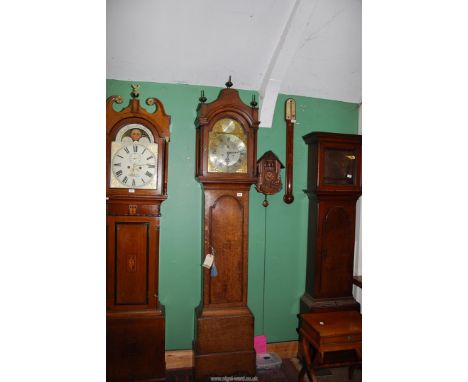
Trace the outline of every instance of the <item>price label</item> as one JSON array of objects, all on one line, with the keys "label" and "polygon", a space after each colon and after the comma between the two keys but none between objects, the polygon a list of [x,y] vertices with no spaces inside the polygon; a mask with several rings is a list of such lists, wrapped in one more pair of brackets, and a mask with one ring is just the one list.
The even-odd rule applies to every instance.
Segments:
[{"label": "price label", "polygon": [[212,265],[214,260],[214,256],[211,254],[207,254],[205,258],[204,263],[203,262],[202,266],[209,269]]}]

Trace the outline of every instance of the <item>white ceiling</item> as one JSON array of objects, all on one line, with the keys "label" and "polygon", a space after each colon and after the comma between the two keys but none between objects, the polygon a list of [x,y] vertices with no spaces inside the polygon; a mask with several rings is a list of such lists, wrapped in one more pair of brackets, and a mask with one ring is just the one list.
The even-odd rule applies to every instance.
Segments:
[{"label": "white ceiling", "polygon": [[235,87],[260,91],[261,98],[270,96],[275,99],[278,92],[288,94],[361,103],[361,0],[132,0],[107,0],[107,78],[121,80],[223,86],[230,74]]}]

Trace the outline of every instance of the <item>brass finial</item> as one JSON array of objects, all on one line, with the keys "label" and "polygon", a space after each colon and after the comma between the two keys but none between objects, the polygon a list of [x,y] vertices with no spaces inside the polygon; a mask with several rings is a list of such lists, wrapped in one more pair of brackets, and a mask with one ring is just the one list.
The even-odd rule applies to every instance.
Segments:
[{"label": "brass finial", "polygon": [[137,98],[139,97],[140,85],[138,84],[132,84],[131,86],[133,90],[132,90],[131,94],[132,98]]}]

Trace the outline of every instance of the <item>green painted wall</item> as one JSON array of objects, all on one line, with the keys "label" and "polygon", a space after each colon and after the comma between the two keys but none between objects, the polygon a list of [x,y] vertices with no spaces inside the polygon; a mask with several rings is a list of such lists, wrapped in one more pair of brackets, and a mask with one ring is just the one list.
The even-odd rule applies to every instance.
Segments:
[{"label": "green painted wall", "polygon": [[[305,281],[307,217],[308,199],[302,191],[306,184],[306,166],[307,148],[301,137],[312,131],[325,131],[358,134],[358,104],[279,94],[277,101],[272,128],[260,128],[258,136],[258,157],[270,149],[285,163],[285,138],[284,101],[291,96],[296,100],[297,110],[294,143],[294,174],[293,193],[296,199],[288,206],[281,200],[285,190],[268,198],[270,203],[267,209],[262,206],[263,196],[252,187],[250,195],[249,262],[249,281],[248,304],[255,317],[255,335],[267,335],[268,342],[288,341],[297,339],[296,329],[300,298],[304,291]],[[186,85],[137,82],[141,85],[140,98],[143,102],[148,97],[156,97],[162,101],[167,112],[171,117],[171,139],[169,153],[168,198],[162,205],[160,240],[160,300],[166,309],[166,350],[191,349],[194,330],[194,309],[200,303],[201,289],[201,237],[202,191],[194,176],[195,140],[195,120],[200,90],[204,89],[209,103],[215,100],[221,88]],[[131,90],[130,84],[135,82],[107,80],[106,95],[123,95],[124,101],[117,109],[127,106]],[[253,91],[239,90],[240,95],[245,104],[250,102]],[[284,183],[284,169],[281,177]]]}]

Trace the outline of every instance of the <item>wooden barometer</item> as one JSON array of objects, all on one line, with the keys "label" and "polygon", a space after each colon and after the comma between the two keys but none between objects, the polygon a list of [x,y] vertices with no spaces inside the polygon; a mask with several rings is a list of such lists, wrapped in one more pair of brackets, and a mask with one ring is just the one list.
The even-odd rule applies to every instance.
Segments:
[{"label": "wooden barometer", "polygon": [[114,104],[122,103],[121,96],[112,96],[107,99],[106,187],[107,201],[107,331],[107,381],[116,381],[165,380],[165,327],[164,308],[158,301],[158,282],[160,205],[167,197],[167,169],[170,116],[166,114],[162,103],[157,98],[147,98],[146,104],[157,107],[153,113],[148,112],[141,106],[138,98],[139,85],[133,85],[132,98],[127,107],[120,111],[114,111]]},{"label": "wooden barometer", "polygon": [[250,107],[243,103],[229,80],[215,102],[205,103],[206,99],[202,93],[198,110],[196,137],[196,177],[203,187],[204,203],[202,258],[206,266],[207,259],[211,258],[207,268],[203,268],[202,302],[196,309],[196,334],[194,346],[195,381],[202,381],[210,376],[255,375],[256,369],[256,359],[253,345],[254,327],[254,318],[247,304],[249,193],[252,184],[256,183],[256,155],[258,122],[258,111],[254,97]]}]

